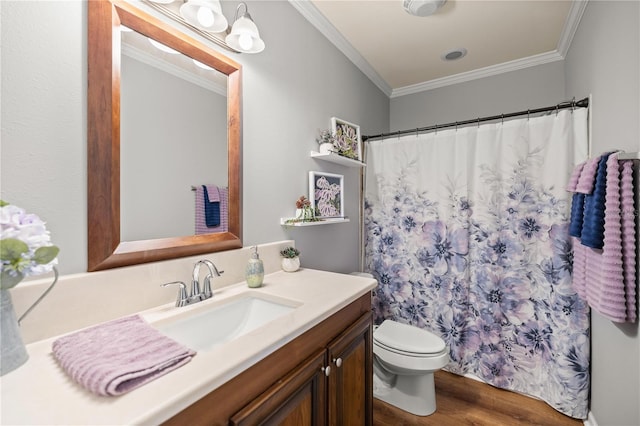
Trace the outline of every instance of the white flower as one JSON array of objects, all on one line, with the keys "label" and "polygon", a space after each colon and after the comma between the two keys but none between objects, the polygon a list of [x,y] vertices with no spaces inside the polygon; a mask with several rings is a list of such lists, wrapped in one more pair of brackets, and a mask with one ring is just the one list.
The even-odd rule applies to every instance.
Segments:
[{"label": "white flower", "polygon": [[57,256],[59,248],[51,244],[50,235],[43,221],[36,214],[29,214],[23,209],[0,200],[0,288],[7,289],[16,285],[25,277],[50,272],[58,262]]}]

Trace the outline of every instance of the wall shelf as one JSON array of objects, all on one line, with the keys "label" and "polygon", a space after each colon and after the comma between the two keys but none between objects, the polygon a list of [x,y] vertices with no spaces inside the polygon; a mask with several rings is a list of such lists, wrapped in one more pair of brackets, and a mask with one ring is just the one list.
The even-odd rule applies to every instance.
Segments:
[{"label": "wall shelf", "polygon": [[280,218],[280,225],[284,226],[301,227],[312,226],[333,224],[340,223],[345,223],[350,222],[349,218],[328,218],[322,219],[318,221],[308,222],[300,222],[286,223],[286,221],[295,218]]},{"label": "wall shelf", "polygon": [[317,159],[334,163],[350,167],[357,167],[361,168],[367,166],[363,162],[345,157],[335,153],[320,153],[315,151],[311,151],[310,156]]}]

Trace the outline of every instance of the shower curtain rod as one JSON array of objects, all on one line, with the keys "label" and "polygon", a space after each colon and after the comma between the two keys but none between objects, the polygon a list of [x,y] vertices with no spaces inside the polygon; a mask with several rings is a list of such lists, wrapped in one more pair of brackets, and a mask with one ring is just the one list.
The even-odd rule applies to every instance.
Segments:
[{"label": "shower curtain rod", "polygon": [[403,130],[362,137],[364,142],[374,139],[416,133],[452,127],[455,127],[489,121],[502,120],[519,116],[528,115],[560,110],[560,109],[589,107],[589,97],[578,101],[573,100],[559,103],[553,106],[510,113],[478,118],[474,119],[443,124],[438,124],[426,127]]}]

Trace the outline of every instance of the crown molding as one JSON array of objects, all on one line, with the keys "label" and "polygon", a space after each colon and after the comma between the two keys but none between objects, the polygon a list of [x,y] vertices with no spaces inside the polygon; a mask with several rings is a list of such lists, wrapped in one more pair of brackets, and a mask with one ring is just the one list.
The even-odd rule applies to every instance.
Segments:
[{"label": "crown molding", "polygon": [[588,3],[588,0],[572,0],[571,7],[564,26],[557,46],[557,50],[563,58],[565,58],[578,27],[584,12]]},{"label": "crown molding", "polygon": [[309,0],[289,0],[290,4],[306,19],[315,27],[344,54],[384,93],[391,98],[425,91],[522,69],[552,62],[564,60],[588,2],[588,0],[572,0],[571,7],[563,28],[556,50],[483,68],[408,86],[392,89],[360,54],[318,10]]},{"label": "crown molding", "polygon": [[545,53],[482,68],[449,76],[431,80],[416,84],[392,90],[391,98],[412,94],[452,85],[492,76],[553,62],[560,61],[564,59],[557,51],[554,51]]},{"label": "crown molding", "polygon": [[353,63],[384,93],[390,97],[392,93],[392,89],[386,82],[374,69],[366,60],[319,11],[310,1],[304,0],[288,0],[293,7],[331,42]]}]

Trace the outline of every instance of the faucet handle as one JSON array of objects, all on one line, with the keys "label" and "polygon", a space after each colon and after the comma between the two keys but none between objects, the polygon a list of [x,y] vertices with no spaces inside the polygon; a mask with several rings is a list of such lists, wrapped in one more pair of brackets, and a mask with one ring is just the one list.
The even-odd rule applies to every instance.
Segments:
[{"label": "faucet handle", "polygon": [[212,276],[211,274],[207,274],[204,280],[203,289],[202,294],[205,300],[206,299],[210,298],[214,295],[213,294],[211,287],[211,282]]},{"label": "faucet handle", "polygon": [[189,302],[189,297],[187,293],[187,288],[185,283],[181,281],[172,282],[161,284],[161,287],[165,287],[173,285],[179,285],[179,290],[175,305],[177,307],[181,307],[187,305]]}]

